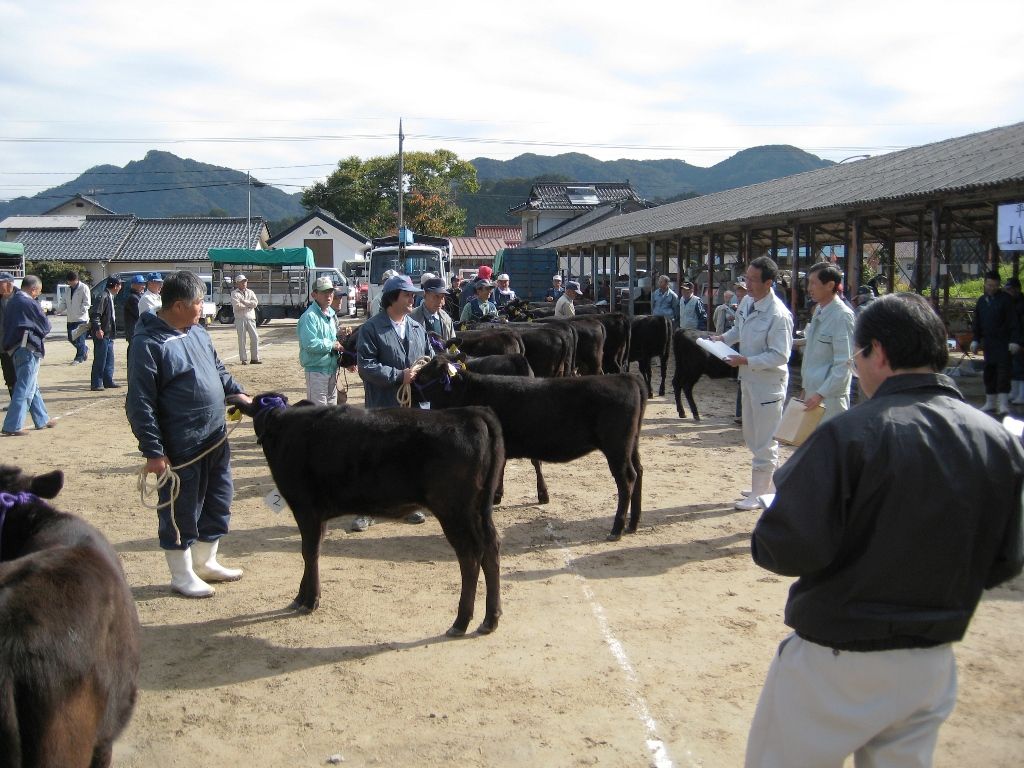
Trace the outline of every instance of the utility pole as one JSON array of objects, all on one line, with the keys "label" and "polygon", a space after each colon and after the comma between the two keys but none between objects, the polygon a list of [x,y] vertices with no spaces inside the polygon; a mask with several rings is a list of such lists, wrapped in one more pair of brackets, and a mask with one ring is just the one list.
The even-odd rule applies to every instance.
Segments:
[{"label": "utility pole", "polygon": [[404,237],[404,164],[403,145],[404,137],[402,127],[402,121],[400,117],[399,130],[398,176],[398,243],[400,264],[404,264],[404,252],[405,248]]},{"label": "utility pole", "polygon": [[251,171],[247,169],[246,176],[247,198],[247,215],[246,228],[244,238],[242,245],[243,248],[248,248],[250,240],[251,216],[251,190],[250,177]]}]

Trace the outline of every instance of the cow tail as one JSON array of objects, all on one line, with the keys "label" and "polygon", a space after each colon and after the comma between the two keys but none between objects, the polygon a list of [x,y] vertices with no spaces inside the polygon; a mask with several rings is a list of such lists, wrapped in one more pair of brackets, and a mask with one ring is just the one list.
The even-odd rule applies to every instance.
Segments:
[{"label": "cow tail", "polygon": [[22,765],[22,752],[13,681],[9,678],[0,679],[0,755],[5,756],[3,764],[12,768],[17,768]]},{"label": "cow tail", "polygon": [[486,536],[488,529],[493,530],[496,538],[493,520],[493,513],[494,495],[502,479],[506,461],[504,439],[500,422],[494,411],[490,408],[483,408],[483,417],[488,427],[488,432],[492,439],[493,451],[487,451],[490,465],[485,468],[487,486],[484,502],[481,508],[482,522]]}]

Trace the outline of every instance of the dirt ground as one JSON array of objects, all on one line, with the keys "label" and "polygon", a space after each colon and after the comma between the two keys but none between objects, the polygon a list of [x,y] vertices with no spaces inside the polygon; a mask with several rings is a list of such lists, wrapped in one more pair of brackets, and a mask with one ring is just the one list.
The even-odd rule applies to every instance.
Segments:
[{"label": "dirt ground", "polygon": [[[323,598],[320,610],[307,616],[287,612],[302,573],[298,534],[289,512],[275,513],[263,501],[273,486],[248,420],[231,435],[236,491],[231,534],[221,543],[222,560],[246,569],[243,581],[219,586],[213,599],[193,601],[171,596],[166,566],[156,541],[155,514],[141,505],[135,479],[142,462],[123,413],[124,390],[89,392],[87,366],[70,366],[71,345],[53,338],[40,373],[44,398],[59,427],[0,441],[1,458],[35,472],[61,467],[68,476],[58,507],[82,514],[106,533],[121,554],[143,624],[141,694],[132,722],[115,748],[115,765],[129,768],[176,766],[320,766],[335,758],[354,766],[740,766],[752,713],[776,644],[787,634],[781,615],[790,581],[759,569],[750,560],[748,538],[758,514],[733,511],[731,502],[749,479],[749,457],[732,417],[734,384],[704,380],[696,387],[704,421],[679,420],[668,397],[650,400],[643,431],[644,511],[639,532],[615,544],[604,541],[612,520],[615,486],[600,455],[545,468],[553,501],[538,507],[529,462],[509,462],[504,503],[494,512],[502,541],[503,618],[496,634],[451,640],[443,636],[455,614],[459,581],[457,564],[434,519],[420,526],[384,520],[360,535],[349,533],[350,516],[332,521],[322,557]],[[961,688],[957,709],[940,733],[936,767],[1024,765],[1024,639],[1024,579],[986,594],[965,641],[957,647]],[[264,366],[239,366],[232,327],[215,326],[211,333],[228,367],[251,393],[278,388],[297,400],[303,392],[293,321],[262,327]],[[362,402],[362,386],[350,375],[350,402]],[[124,342],[118,341],[117,379],[124,381]],[[358,478],[338,478],[338,493]],[[977,396],[977,380],[965,379],[968,391]],[[477,600],[477,621],[483,613],[482,585]]]}]

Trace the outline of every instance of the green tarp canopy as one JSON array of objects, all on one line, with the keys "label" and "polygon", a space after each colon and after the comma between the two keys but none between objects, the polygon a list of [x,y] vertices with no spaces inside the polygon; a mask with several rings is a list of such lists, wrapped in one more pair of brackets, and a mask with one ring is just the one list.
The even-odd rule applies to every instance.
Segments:
[{"label": "green tarp canopy", "polygon": [[24,255],[24,244],[17,242],[12,242],[0,241],[0,254],[16,255],[20,256]]},{"label": "green tarp canopy", "polygon": [[273,249],[266,250],[233,248],[213,248],[208,250],[209,259],[215,264],[224,263],[236,265],[266,265],[305,266],[311,268],[316,266],[312,250],[307,247],[297,248]]}]

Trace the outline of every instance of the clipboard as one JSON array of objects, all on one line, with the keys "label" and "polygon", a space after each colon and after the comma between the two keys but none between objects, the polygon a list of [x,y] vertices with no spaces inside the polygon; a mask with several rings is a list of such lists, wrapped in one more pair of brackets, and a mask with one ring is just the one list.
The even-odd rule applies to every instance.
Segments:
[{"label": "clipboard", "polygon": [[801,445],[819,424],[824,414],[825,409],[823,404],[809,411],[805,411],[805,401],[794,397],[789,402],[784,409],[780,423],[775,432],[774,437],[778,441],[788,445],[797,446]]}]

